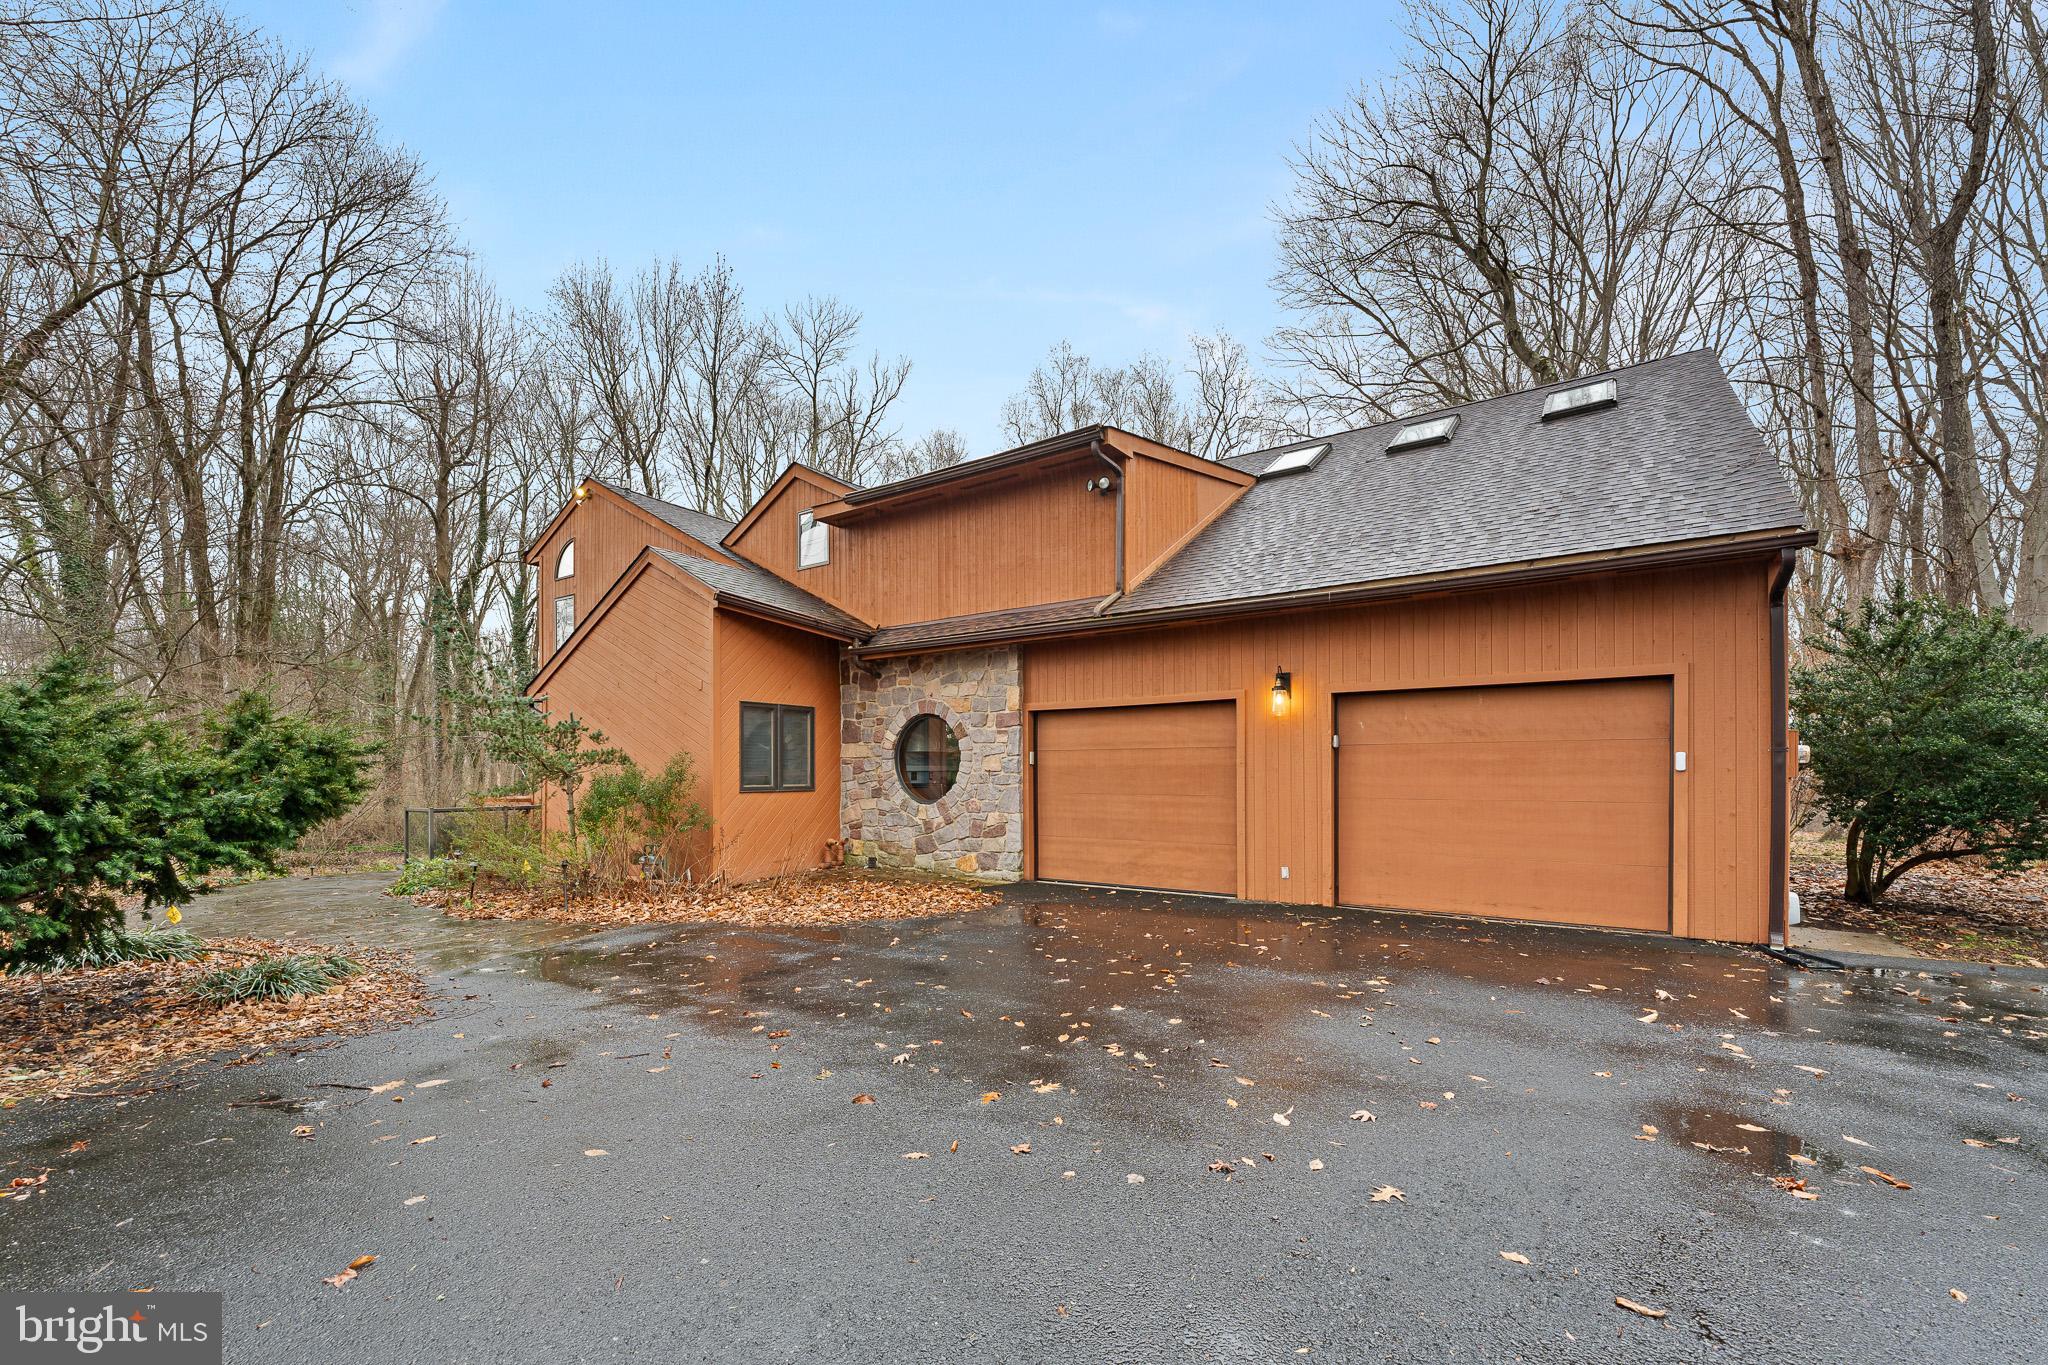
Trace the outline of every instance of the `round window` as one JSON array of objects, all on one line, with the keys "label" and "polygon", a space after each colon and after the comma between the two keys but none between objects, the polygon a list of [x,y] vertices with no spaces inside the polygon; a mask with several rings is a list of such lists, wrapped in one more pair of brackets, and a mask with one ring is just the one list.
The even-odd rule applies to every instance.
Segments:
[{"label": "round window", "polygon": [[937,715],[926,714],[915,717],[902,731],[896,744],[896,764],[899,777],[907,791],[923,803],[937,801],[953,788],[961,766],[959,744],[949,725]]}]

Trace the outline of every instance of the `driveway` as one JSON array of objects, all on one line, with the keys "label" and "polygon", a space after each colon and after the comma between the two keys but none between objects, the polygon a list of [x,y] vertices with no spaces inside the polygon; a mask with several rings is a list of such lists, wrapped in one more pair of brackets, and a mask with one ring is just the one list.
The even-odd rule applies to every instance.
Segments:
[{"label": "driveway", "polygon": [[[669,928],[577,936],[554,925],[459,923],[379,896],[380,878],[250,885],[200,903],[193,926],[410,947],[442,993],[434,1020],[281,1059],[197,1073],[175,1090],[0,1115],[0,1160],[57,1168],[40,1198],[0,1205],[5,1286],[223,1290],[229,1359],[274,1361],[1807,1360],[2038,1360],[2048,1282],[2041,974],[1797,973],[1755,952],[1639,937],[1026,886],[972,916],[801,933]],[[321,1283],[363,1253],[379,1259],[343,1290]],[[1772,1176],[1807,1180],[1811,1201],[1773,1185]],[[1617,1295],[1668,1314],[1656,1320],[1616,1306]]]}]

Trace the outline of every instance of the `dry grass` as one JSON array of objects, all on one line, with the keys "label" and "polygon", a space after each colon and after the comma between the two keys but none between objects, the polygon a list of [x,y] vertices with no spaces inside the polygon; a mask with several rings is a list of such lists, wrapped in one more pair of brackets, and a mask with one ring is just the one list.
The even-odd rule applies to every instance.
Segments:
[{"label": "dry grass", "polygon": [[350,950],[365,970],[322,993],[285,1000],[254,1000],[225,1005],[206,1004],[189,994],[192,983],[217,967],[249,961],[247,956],[329,951],[309,945],[239,937],[214,940],[208,948],[229,949],[184,962],[136,962],[52,973],[0,977],[0,1105],[130,1091],[122,1088],[147,1077],[161,1089],[164,1074],[230,1051],[237,1054],[224,1065],[238,1065],[277,1047],[322,1036],[352,1034],[417,1016],[426,1010],[425,987],[397,954]]},{"label": "dry grass", "polygon": [[977,885],[938,877],[834,869],[731,886],[705,888],[655,887],[637,881],[576,893],[565,903],[560,889],[480,888],[473,901],[466,887],[422,892],[412,899],[458,918],[534,920],[601,926],[677,923],[728,923],[755,926],[823,926],[948,915],[985,908],[998,900],[997,894]]}]

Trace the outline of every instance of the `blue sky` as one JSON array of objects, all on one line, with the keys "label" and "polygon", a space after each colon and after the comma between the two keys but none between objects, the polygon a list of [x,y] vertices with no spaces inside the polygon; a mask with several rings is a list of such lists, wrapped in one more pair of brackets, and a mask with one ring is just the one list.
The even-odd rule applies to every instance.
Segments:
[{"label": "blue sky", "polygon": [[951,425],[979,452],[999,447],[998,407],[1058,339],[1103,362],[1122,362],[1147,349],[1178,357],[1187,332],[1225,327],[1255,348],[1280,318],[1267,285],[1274,257],[1270,207],[1287,189],[1286,156],[1318,114],[1392,61],[1391,3],[1206,6],[487,3],[483,0],[230,0],[236,9],[349,85],[394,138],[425,157],[480,265],[515,306],[539,307],[549,280],[567,263],[602,255],[625,267],[664,252],[696,265],[724,252],[757,306],[829,292],[865,313],[864,345],[915,362],[901,412],[907,435]]}]

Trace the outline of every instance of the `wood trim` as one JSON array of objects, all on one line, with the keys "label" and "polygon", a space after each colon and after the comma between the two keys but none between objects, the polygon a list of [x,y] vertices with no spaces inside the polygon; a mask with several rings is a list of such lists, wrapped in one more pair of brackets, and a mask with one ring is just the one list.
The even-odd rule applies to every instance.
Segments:
[{"label": "wood trim", "polygon": [[791,480],[801,477],[847,492],[855,491],[855,485],[792,460],[725,536],[722,543],[726,548],[736,544],[779,497]]},{"label": "wood trim", "polygon": [[1105,428],[1101,438],[1106,446],[1128,457],[1133,455],[1157,460],[1243,488],[1248,488],[1258,481],[1256,476],[1213,460],[1203,458],[1117,428]]}]

